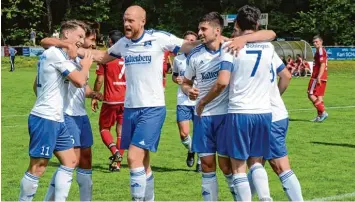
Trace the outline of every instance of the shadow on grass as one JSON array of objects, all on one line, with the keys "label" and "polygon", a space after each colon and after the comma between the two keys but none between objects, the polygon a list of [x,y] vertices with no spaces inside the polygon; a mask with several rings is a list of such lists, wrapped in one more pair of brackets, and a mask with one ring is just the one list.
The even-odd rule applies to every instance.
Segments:
[{"label": "shadow on grass", "polygon": [[315,144],[323,145],[332,146],[338,146],[342,147],[355,148],[355,145],[353,144],[340,143],[336,143],[320,142],[313,141],[310,143]]},{"label": "shadow on grass", "polygon": [[[154,172],[179,172],[183,171],[187,172],[196,173],[193,168],[189,169],[179,168],[172,168],[166,167],[152,166],[153,173]],[[109,173],[113,173],[108,170],[108,164],[93,164],[92,169],[97,172]],[[48,165],[50,167],[59,167],[59,163],[55,162],[49,162]],[[122,164],[121,167],[121,169],[129,169],[127,164]]]},{"label": "shadow on grass", "polygon": [[289,121],[302,122],[310,122],[310,120],[302,119],[296,119],[290,118]]}]

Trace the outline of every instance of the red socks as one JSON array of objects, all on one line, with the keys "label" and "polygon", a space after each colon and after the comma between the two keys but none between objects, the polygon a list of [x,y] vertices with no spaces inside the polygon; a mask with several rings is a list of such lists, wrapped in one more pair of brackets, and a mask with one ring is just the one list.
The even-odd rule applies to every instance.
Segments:
[{"label": "red socks", "polygon": [[318,99],[314,102],[314,106],[316,107],[318,114],[318,116],[322,115],[322,114],[325,110],[324,102],[322,101],[321,103]]},{"label": "red socks", "polygon": [[113,138],[109,130],[102,130],[100,133],[103,143],[109,148],[112,154],[112,155],[116,153],[118,149],[117,149],[115,144],[114,143]]}]

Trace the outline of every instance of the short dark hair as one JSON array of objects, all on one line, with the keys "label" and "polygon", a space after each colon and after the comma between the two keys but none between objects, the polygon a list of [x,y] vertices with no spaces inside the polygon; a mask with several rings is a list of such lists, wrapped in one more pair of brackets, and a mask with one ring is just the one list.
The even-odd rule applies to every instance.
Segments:
[{"label": "short dark hair", "polygon": [[75,29],[79,27],[83,29],[85,32],[86,34],[87,30],[87,26],[83,21],[77,20],[69,20],[62,22],[60,29],[60,33],[63,34],[64,31],[70,29]]},{"label": "short dark hair", "polygon": [[297,54],[296,57],[301,57],[301,55],[299,54]]},{"label": "short dark hair", "polygon": [[100,32],[99,33],[100,28],[100,24],[96,22],[86,21],[87,20],[83,21],[87,26],[86,35],[85,33],[86,37],[88,37],[94,34],[97,36],[98,39]]},{"label": "short dark hair", "polygon": [[245,5],[238,10],[238,13],[236,18],[234,21],[239,27],[242,31],[249,30],[257,30],[257,26],[259,22],[261,14],[261,11],[257,8],[252,6],[246,5]]},{"label": "short dark hair", "polygon": [[313,38],[313,40],[320,39],[322,42],[323,40],[323,38],[319,35],[315,35]]},{"label": "short dark hair", "polygon": [[119,39],[123,37],[123,33],[121,31],[117,30],[113,30],[109,32],[109,37],[111,40],[114,45]]},{"label": "short dark hair", "polygon": [[200,19],[200,23],[204,22],[208,22],[215,25],[219,26],[221,28],[221,32],[223,29],[224,21],[221,15],[217,12],[211,12],[205,15]]},{"label": "short dark hair", "polygon": [[183,38],[185,38],[185,36],[190,35],[192,35],[196,37],[197,39],[198,37],[198,36],[195,32],[191,31],[187,31],[183,34]]}]

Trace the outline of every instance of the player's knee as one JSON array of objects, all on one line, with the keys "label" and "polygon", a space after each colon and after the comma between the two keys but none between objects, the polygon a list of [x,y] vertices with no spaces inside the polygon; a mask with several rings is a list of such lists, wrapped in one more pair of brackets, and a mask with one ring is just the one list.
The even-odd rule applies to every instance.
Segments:
[{"label": "player's knee", "polygon": [[48,161],[47,162],[44,158],[43,160],[40,160],[35,162],[31,162],[30,166],[29,167],[28,172],[32,174],[33,175],[38,176],[42,176],[46,169]]},{"label": "player's knee", "polygon": [[205,160],[207,159],[203,160],[201,158],[201,167],[203,172],[215,172],[216,170],[216,165],[215,161],[209,160]]}]

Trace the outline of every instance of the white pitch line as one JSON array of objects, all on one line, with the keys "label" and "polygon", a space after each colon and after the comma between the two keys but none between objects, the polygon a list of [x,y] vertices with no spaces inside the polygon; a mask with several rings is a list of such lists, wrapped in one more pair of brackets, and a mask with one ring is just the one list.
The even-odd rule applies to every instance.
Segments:
[{"label": "white pitch line", "polygon": [[332,196],[321,198],[312,199],[312,201],[334,201],[347,198],[351,197],[355,197],[355,192],[351,192],[353,193],[347,193],[345,194]]},{"label": "white pitch line", "polygon": [[[326,109],[342,109],[355,108],[355,105],[350,105],[352,106],[338,106],[330,107],[326,107]],[[287,110],[290,112],[295,111],[312,111],[316,109],[314,108],[302,108],[298,109],[291,109]],[[27,116],[30,114],[19,115],[13,114],[15,115],[5,115],[1,116],[2,118],[15,117],[22,117]],[[173,109],[167,109],[168,112],[174,112],[177,110]]]}]

